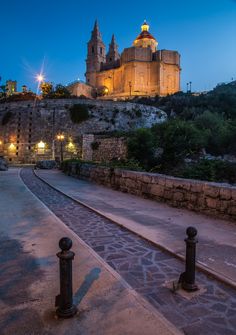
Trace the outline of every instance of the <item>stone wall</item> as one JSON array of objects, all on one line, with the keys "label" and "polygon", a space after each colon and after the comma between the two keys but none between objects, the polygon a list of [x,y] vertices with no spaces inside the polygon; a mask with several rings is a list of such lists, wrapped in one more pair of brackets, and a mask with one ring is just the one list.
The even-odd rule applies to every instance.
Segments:
[{"label": "stone wall", "polygon": [[121,137],[121,138],[114,137],[104,138],[99,137],[95,136],[95,138],[94,142],[98,144],[98,148],[93,150],[93,153],[92,160],[96,162],[108,162],[114,160],[125,160],[127,157],[127,150],[126,139]]},{"label": "stone wall", "polygon": [[[60,143],[57,139],[57,134],[63,133],[65,137],[63,145],[64,158],[77,157],[81,149],[81,145],[78,139],[84,134],[94,134],[102,132],[119,131],[127,131],[142,127],[150,127],[156,123],[163,122],[167,116],[164,112],[155,107],[125,102],[102,101],[98,100],[82,99],[57,99],[3,103],[0,104],[0,154],[7,158],[9,161],[23,163],[33,162],[39,159],[48,159],[52,158],[53,147],[55,147],[55,156],[60,158]],[[73,123],[70,118],[70,106],[76,104],[88,105],[89,119],[79,124]],[[41,141],[45,142],[45,150],[37,150],[37,144]],[[1,124],[7,112],[12,116],[6,124]]]},{"label": "stone wall", "polygon": [[92,97],[92,87],[82,82],[77,81],[77,82],[72,83],[67,86],[67,88],[73,96],[78,96],[78,97],[82,95],[83,96],[90,98]]},{"label": "stone wall", "polygon": [[70,170],[70,174],[74,176],[79,176],[79,178],[86,179],[112,188],[124,192],[155,200],[159,202],[164,202],[174,207],[183,208],[203,213],[220,218],[236,220],[236,188],[227,184],[223,184],[206,182],[172,177],[164,175],[116,169],[88,164],[83,163],[76,166],[76,163],[72,163]]},{"label": "stone wall", "polygon": [[92,134],[84,134],[82,137],[82,159],[85,161],[92,161],[93,159],[93,153],[92,144],[94,141],[94,135]]},{"label": "stone wall", "polygon": [[108,137],[91,134],[84,134],[82,137],[82,158],[84,161],[107,162],[114,160],[125,160],[127,157],[127,150],[126,139],[121,137]]}]

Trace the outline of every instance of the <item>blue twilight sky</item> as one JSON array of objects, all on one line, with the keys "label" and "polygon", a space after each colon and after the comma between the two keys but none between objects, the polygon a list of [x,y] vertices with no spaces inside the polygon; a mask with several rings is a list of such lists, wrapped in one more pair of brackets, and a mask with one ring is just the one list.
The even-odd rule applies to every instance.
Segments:
[{"label": "blue twilight sky", "polygon": [[217,83],[230,81],[232,77],[236,80],[236,0],[200,0],[196,1],[184,0],[167,0],[132,1],[126,0],[110,1],[80,0],[14,0],[8,1],[0,0],[0,24],[1,28],[0,61],[0,74],[3,83],[8,79],[17,80],[19,89],[22,84],[25,84],[34,91],[36,87],[34,78],[44,62],[44,70],[47,80],[56,83],[66,84],[79,78],[84,79],[87,42],[90,38],[95,19],[98,19],[104,42],[108,46],[113,32],[116,37],[120,51],[130,46],[140,31],[140,26],[145,18],[150,23],[150,32],[158,39],[160,49],[179,50],[181,57],[182,76],[181,74],[182,89],[186,90],[186,83],[191,80],[193,90],[208,90],[214,87]]}]

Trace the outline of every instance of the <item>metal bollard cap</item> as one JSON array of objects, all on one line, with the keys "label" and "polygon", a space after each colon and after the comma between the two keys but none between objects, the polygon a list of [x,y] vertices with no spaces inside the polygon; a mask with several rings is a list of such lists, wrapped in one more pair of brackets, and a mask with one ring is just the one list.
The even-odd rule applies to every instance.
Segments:
[{"label": "metal bollard cap", "polygon": [[61,238],[59,242],[59,246],[62,251],[69,251],[71,249],[72,245],[72,241],[71,239],[67,237],[62,237],[64,238]]},{"label": "metal bollard cap", "polygon": [[195,227],[191,227],[191,226],[186,229],[186,233],[189,239],[194,239],[194,238],[197,234],[197,229]]}]

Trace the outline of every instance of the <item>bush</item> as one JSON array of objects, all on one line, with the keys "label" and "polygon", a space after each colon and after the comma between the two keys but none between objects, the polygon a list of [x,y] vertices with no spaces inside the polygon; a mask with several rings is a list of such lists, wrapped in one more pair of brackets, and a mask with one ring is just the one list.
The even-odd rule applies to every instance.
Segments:
[{"label": "bush", "polygon": [[176,171],[175,176],[192,179],[197,179],[215,182],[221,182],[236,183],[236,163],[232,163],[220,160],[209,160],[203,159],[198,162],[185,166],[177,172]]},{"label": "bush", "polygon": [[69,108],[71,121],[78,124],[85,121],[89,119],[90,115],[89,116],[89,111],[87,106],[82,104],[75,104]]},{"label": "bush", "polygon": [[213,113],[209,111],[206,111],[194,120],[194,123],[199,130],[205,135],[207,140],[206,143],[205,148],[208,153],[215,155],[234,154],[236,153],[234,144],[236,137],[236,121],[226,120],[221,115],[217,113]]},{"label": "bush", "polygon": [[75,162],[79,165],[81,164],[81,161],[78,159],[69,159],[62,161],[60,167],[63,172],[68,173],[70,172],[70,163]]},{"label": "bush", "polygon": [[154,165],[155,164],[154,151],[155,149],[154,144],[153,135],[150,129],[146,129],[142,128],[144,129],[139,129],[132,134],[131,134],[127,144],[128,150],[128,158],[131,159],[138,161],[143,168],[148,169]]},{"label": "bush", "polygon": [[153,126],[152,129],[154,136],[156,146],[163,148],[163,152],[161,162],[165,166],[171,166],[180,162],[185,158],[190,155],[198,153],[205,146],[206,142],[206,138],[205,133],[200,131],[193,123],[177,119],[173,119],[175,120],[168,121],[162,124]]}]

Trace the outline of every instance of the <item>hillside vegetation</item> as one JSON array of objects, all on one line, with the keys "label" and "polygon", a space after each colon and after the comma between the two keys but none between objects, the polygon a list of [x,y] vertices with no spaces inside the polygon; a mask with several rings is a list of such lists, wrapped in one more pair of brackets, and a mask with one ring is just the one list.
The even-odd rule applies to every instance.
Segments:
[{"label": "hillside vegetation", "polygon": [[161,124],[155,125],[150,129],[144,129],[135,131],[129,136],[128,145],[129,158],[137,160],[142,167],[149,171],[158,172],[189,178],[194,178],[213,181],[224,181],[236,183],[236,164],[228,161],[236,155],[236,81],[229,84],[223,84],[219,85],[213,90],[207,93],[197,96],[190,94],[180,93],[165,97],[148,98],[137,99],[136,102],[154,106],[160,108],[168,114],[168,120]]}]

